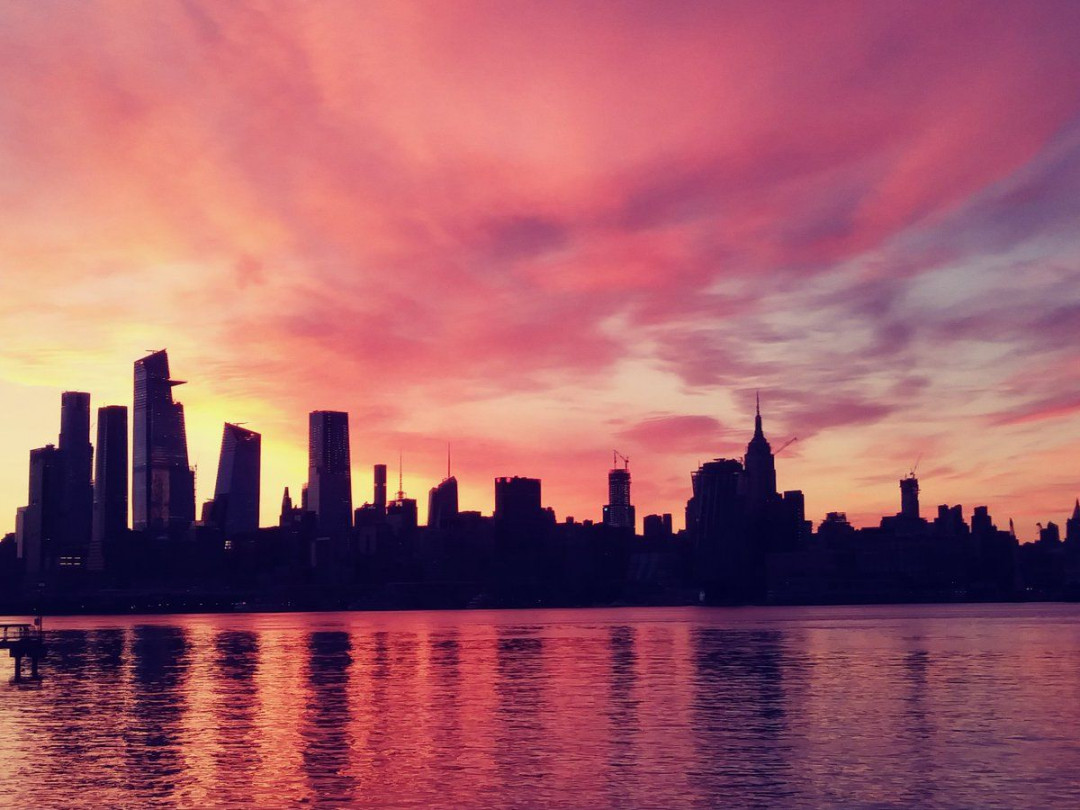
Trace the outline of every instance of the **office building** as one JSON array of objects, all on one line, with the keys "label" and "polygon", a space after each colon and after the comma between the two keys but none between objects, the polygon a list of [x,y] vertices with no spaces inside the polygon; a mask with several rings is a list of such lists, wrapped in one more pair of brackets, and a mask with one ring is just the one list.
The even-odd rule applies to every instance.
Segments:
[{"label": "office building", "polygon": [[213,504],[210,514],[212,522],[225,533],[226,537],[256,531],[259,525],[261,461],[261,434],[236,424],[226,423],[224,427]]},{"label": "office building", "polygon": [[313,411],[309,417],[309,475],[305,508],[316,513],[320,531],[331,533],[342,532],[351,528],[352,518],[351,473],[348,413],[333,411]]},{"label": "office building", "polygon": [[87,564],[89,570],[97,572],[104,570],[104,556],[106,544],[122,536],[128,527],[128,408],[124,406],[108,406],[97,409],[97,437],[93,494],[93,519],[90,549]]},{"label": "office building", "polygon": [[134,363],[133,463],[132,490],[133,524],[135,530],[174,537],[185,533],[195,519],[194,474],[189,465],[183,405],[173,401],[172,389],[184,382],[170,379],[168,357],[165,349],[152,353]]}]

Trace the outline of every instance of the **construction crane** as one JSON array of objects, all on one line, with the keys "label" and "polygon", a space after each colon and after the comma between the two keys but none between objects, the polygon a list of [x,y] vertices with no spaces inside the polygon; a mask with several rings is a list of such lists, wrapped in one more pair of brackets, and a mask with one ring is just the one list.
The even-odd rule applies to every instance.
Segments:
[{"label": "construction crane", "polygon": [[922,453],[920,452],[917,457],[914,463],[909,472],[908,477],[910,478],[914,478],[920,462],[921,462]]},{"label": "construction crane", "polygon": [[785,442],[774,452],[774,456],[778,455],[785,450],[785,449],[798,440],[798,437],[793,437]]},{"label": "construction crane", "polygon": [[617,468],[618,460],[621,459],[624,464],[624,469],[628,469],[629,463],[629,458],[623,455],[616,450],[613,450],[613,469]]}]

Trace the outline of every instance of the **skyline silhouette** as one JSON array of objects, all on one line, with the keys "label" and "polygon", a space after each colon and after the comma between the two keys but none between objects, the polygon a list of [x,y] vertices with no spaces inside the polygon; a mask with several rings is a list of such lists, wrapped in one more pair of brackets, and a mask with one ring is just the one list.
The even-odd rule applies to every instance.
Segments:
[{"label": "skyline silhouette", "polygon": [[[0,582],[10,610],[44,603],[51,610],[134,610],[147,599],[159,609],[222,604],[246,604],[250,598],[276,608],[427,607],[629,604],[731,604],[1002,600],[1073,598],[1080,592],[1080,498],[1067,520],[1040,523],[1035,541],[1020,545],[1012,519],[1001,529],[987,504],[964,505],[946,503],[924,516],[917,461],[899,483],[898,510],[871,527],[854,527],[843,510],[829,511],[817,525],[807,516],[805,492],[778,484],[776,457],[795,442],[793,437],[774,450],[765,432],[760,393],[756,394],[753,428],[743,456],[708,460],[692,471],[686,503],[643,517],[639,535],[629,458],[615,450],[607,473],[608,495],[600,520],[560,517],[545,497],[542,479],[518,474],[494,477],[494,509],[489,516],[462,506],[448,446],[445,476],[428,491],[428,520],[421,521],[419,498],[407,496],[399,453],[397,492],[388,499],[386,464],[374,464],[371,500],[352,500],[352,436],[365,430],[343,411],[314,410],[308,417],[308,474],[296,500],[285,486],[276,525],[259,527],[263,436],[239,423],[224,423],[214,493],[195,518],[196,470],[188,467],[184,404],[174,399],[167,351],[162,348],[133,363],[132,522],[129,531],[117,487],[124,479],[126,406],[104,406],[98,410],[104,454],[95,461],[91,443],[91,393],[67,391],[61,394],[59,442],[30,450],[27,503],[16,510],[14,531],[0,539]],[[685,528],[677,529],[672,516],[685,515]]]},{"label": "skyline silhouette", "polygon": [[[201,522],[206,522],[217,508],[219,522],[224,521],[230,487],[248,488],[240,495],[244,516],[236,524],[235,507],[229,521],[237,530],[252,531],[262,526],[276,525],[280,513],[273,498],[260,504],[263,478],[261,452],[262,434],[243,426],[249,424],[225,421],[216,466],[207,470],[204,481],[211,482],[208,493],[205,482],[202,491],[207,494],[202,498],[196,488],[196,468],[188,468],[188,455],[183,403],[173,399],[171,393],[160,393],[161,401],[157,408],[162,412],[166,426],[162,435],[176,437],[161,439],[166,445],[156,452],[162,464],[173,464],[177,470],[166,469],[162,474],[169,478],[173,504],[179,504],[182,514],[178,523],[181,532],[196,522],[197,504],[202,504]],[[138,500],[140,491],[151,492],[153,474],[146,472],[152,465],[137,460],[139,439],[131,439],[136,452],[122,469],[100,467],[104,460],[89,443],[91,430],[96,431],[98,445],[103,439],[122,442],[112,453],[126,454],[128,434],[126,430],[128,404],[112,404],[91,408],[92,392],[64,391],[61,396],[60,433],[58,442],[42,441],[42,447],[56,445],[62,453],[66,442],[85,445],[90,451],[80,450],[75,473],[64,469],[63,474],[77,482],[80,476],[94,480],[113,480],[111,489],[88,490],[81,500],[86,504],[70,508],[85,511],[85,543],[89,544],[92,524],[90,503],[100,498],[118,499],[111,493],[121,486],[126,490],[120,501],[127,501],[127,472],[132,474],[132,503]],[[352,525],[353,504],[366,503],[362,492],[376,490],[375,503],[379,500],[379,476],[382,476],[381,496],[385,504],[386,463],[375,463],[373,483],[366,488],[352,481],[354,473],[359,471],[350,448],[349,415],[347,411],[312,410],[308,415],[308,471],[306,479],[297,477],[284,485],[285,497],[290,498],[289,490],[298,491],[323,478],[330,482],[325,485],[331,499],[341,504],[338,515],[330,519],[327,530],[336,531]],[[686,528],[676,505],[646,514],[637,509],[630,496],[630,459],[617,451],[611,451],[612,464],[607,477],[607,499],[585,514],[573,515],[563,511],[557,514],[633,529],[639,533],[644,531],[644,518],[661,516],[666,513],[674,517],[668,528]],[[745,453],[737,457],[750,473],[749,485],[759,498],[764,491],[778,491],[775,457],[797,441],[797,437],[789,438],[775,454],[763,432],[760,390],[754,393],[754,431]],[[418,522],[423,525],[430,525],[432,505],[444,498],[452,498],[453,511],[482,510],[474,503],[459,503],[457,477],[451,474],[449,449],[446,445],[446,476],[426,483],[419,481],[414,495]],[[161,379],[161,392],[170,392],[173,387],[187,381],[169,380],[169,362],[166,349],[161,349],[135,362],[135,413],[138,421],[139,403],[147,400],[146,390],[147,360],[161,366],[149,375]],[[920,486],[915,474],[923,459],[919,453],[907,476],[901,479],[901,513],[918,503]],[[1031,537],[1016,533],[1022,542],[1033,542],[1039,539],[1045,521],[1062,526],[1075,515],[1062,505],[1057,510],[1039,520]],[[824,506],[818,505],[814,511],[807,511],[804,502],[799,508],[815,525],[832,513],[849,513],[841,502],[829,502]],[[147,529],[146,518],[139,522],[135,506],[128,512],[118,503],[112,507],[111,525],[117,526],[121,510],[132,529]],[[246,454],[239,455],[242,483],[231,481],[238,443],[246,442],[250,448]],[[721,454],[711,455],[706,447],[697,456],[703,459],[721,460]],[[862,524],[852,520],[853,526],[874,525],[892,512],[884,511],[877,519]],[[61,530],[63,537],[77,534],[82,530],[69,525]],[[319,513],[317,484],[312,493],[312,511]],[[115,429],[99,423],[102,417],[119,420]],[[498,509],[498,490],[496,486],[493,506],[488,512],[494,515]],[[404,480],[403,456],[399,461],[399,476]],[[178,494],[189,488],[192,500]],[[934,492],[934,498],[952,502],[949,498]],[[70,488],[79,486],[70,480],[64,486]],[[428,499],[421,497],[430,484]],[[327,474],[325,464],[329,464],[334,468]],[[372,437],[364,434],[360,444]],[[65,496],[65,502],[74,500],[73,496]],[[150,440],[144,439],[141,444],[146,447]],[[97,465],[91,477],[91,465]],[[498,480],[505,473],[492,476]],[[150,406],[142,406],[145,413]],[[520,471],[508,474],[520,475]]]}]

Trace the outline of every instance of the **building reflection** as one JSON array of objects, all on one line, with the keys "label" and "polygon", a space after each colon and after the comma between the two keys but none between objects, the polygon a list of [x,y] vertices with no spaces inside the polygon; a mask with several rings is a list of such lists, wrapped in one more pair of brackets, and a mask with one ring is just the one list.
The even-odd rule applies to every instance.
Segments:
[{"label": "building reflection", "polygon": [[214,641],[216,676],[214,680],[215,706],[216,716],[221,719],[216,725],[217,739],[215,758],[220,776],[218,782],[224,789],[220,797],[224,804],[234,806],[242,803],[252,795],[255,779],[261,764],[255,717],[259,699],[255,677],[258,669],[259,642],[257,634],[249,631],[223,631],[216,634]]},{"label": "building reflection", "polygon": [[128,718],[126,737],[127,745],[127,785],[145,804],[172,797],[179,787],[184,767],[182,721],[187,705],[184,686],[188,670],[190,648],[185,630],[179,627],[144,625],[134,627],[132,645],[132,703]]},{"label": "building reflection", "polygon": [[607,706],[609,749],[608,766],[612,774],[607,783],[610,789],[612,806],[630,806],[641,799],[635,778],[637,761],[637,740],[640,729],[638,710],[639,700],[635,694],[638,660],[636,648],[636,629],[629,626],[616,626],[609,629],[610,674]]},{"label": "building reflection", "polygon": [[452,767],[458,763],[462,756],[463,745],[461,735],[460,700],[461,679],[460,644],[458,630],[435,633],[429,638],[432,680],[431,699],[431,714],[434,720],[433,725],[435,748],[444,752],[448,760],[447,765]]},{"label": "building reflection", "polygon": [[757,802],[780,805],[790,798],[791,787],[794,783],[790,763],[791,746],[785,737],[786,715],[783,681],[785,675],[784,634],[775,630],[715,628],[699,627],[692,632],[695,667],[693,704],[694,726],[698,754],[692,775],[702,796],[710,803],[741,802],[752,796]]},{"label": "building reflection", "polygon": [[354,797],[355,780],[350,771],[351,733],[351,719],[348,691],[349,674],[352,661],[350,636],[343,631],[318,631],[310,633],[308,640],[307,700],[304,713],[302,736],[304,740],[303,768],[315,802],[320,806],[339,807],[348,805]]},{"label": "building reflection", "polygon": [[904,690],[903,701],[907,716],[904,725],[907,751],[904,756],[906,773],[917,774],[918,778],[908,780],[902,801],[909,806],[929,806],[934,804],[937,791],[937,763],[933,753],[933,725],[928,704],[929,678],[931,659],[927,650],[919,647],[909,650],[904,656],[902,668]]},{"label": "building reflection", "polygon": [[494,756],[508,803],[518,802],[532,797],[531,801],[540,801],[535,792],[548,775],[543,752],[545,745],[543,722],[544,695],[544,640],[541,636],[541,628],[525,626],[508,626],[497,628],[496,651],[496,722]]}]

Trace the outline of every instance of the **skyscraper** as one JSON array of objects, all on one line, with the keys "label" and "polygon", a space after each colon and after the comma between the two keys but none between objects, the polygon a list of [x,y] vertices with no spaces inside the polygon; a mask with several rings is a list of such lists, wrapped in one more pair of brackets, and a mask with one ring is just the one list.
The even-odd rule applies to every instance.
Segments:
[{"label": "skyscraper", "polygon": [[25,573],[32,577],[57,567],[60,548],[59,539],[62,535],[63,513],[62,505],[65,486],[61,451],[52,444],[30,451],[28,505],[22,510],[18,536],[19,548],[23,560]]},{"label": "skyscraper", "polygon": [[495,478],[495,507],[494,518],[496,522],[508,524],[529,524],[539,520],[543,514],[541,494],[541,480],[515,476]]},{"label": "skyscraper", "polygon": [[628,459],[624,459],[625,466],[619,469],[615,463],[608,473],[609,495],[609,503],[603,507],[603,521],[605,525],[615,528],[627,528],[633,530],[636,525],[635,509],[631,503],[630,492],[630,474],[628,468]]},{"label": "skyscraper", "polygon": [[919,483],[913,472],[906,477],[900,480],[901,498],[901,506],[900,517],[910,520],[918,520],[920,516],[919,491]]},{"label": "skyscraper", "polygon": [[309,475],[307,491],[308,508],[317,514],[320,530],[326,532],[337,532],[349,530],[352,520],[351,476],[348,413],[332,411],[313,411],[309,417]]},{"label": "skyscraper", "polygon": [[427,526],[437,528],[443,527],[448,520],[457,516],[459,510],[458,495],[458,482],[454,476],[448,476],[439,484],[431,489],[429,493],[428,521]]},{"label": "skyscraper", "polygon": [[61,403],[61,427],[59,437],[59,449],[62,467],[61,521],[58,527],[58,540],[64,557],[76,561],[80,566],[88,553],[91,536],[92,512],[92,485],[91,480],[93,451],[90,441],[90,393],[69,391],[62,394]]},{"label": "skyscraper", "polygon": [[87,566],[90,571],[102,571],[104,567],[104,548],[107,541],[113,540],[125,533],[128,526],[128,408],[124,406],[107,406],[98,409],[94,488],[93,523],[90,549]]},{"label": "skyscraper", "polygon": [[172,388],[184,382],[170,379],[167,352],[161,349],[134,363],[134,399],[132,499],[134,528],[174,536],[186,531],[195,518],[194,474],[189,466],[183,405],[173,401]]},{"label": "skyscraper", "polygon": [[261,435],[236,424],[226,423],[224,427],[212,512],[213,522],[229,537],[236,534],[256,531],[259,526],[261,460]]},{"label": "skyscraper", "polygon": [[759,510],[775,500],[777,495],[775,460],[769,443],[763,433],[759,399],[756,410],[754,435],[748,445],[745,458],[745,475],[748,506],[751,510]]},{"label": "skyscraper", "polygon": [[387,466],[384,464],[376,464],[374,467],[374,506],[378,516],[385,516],[387,503]]}]

